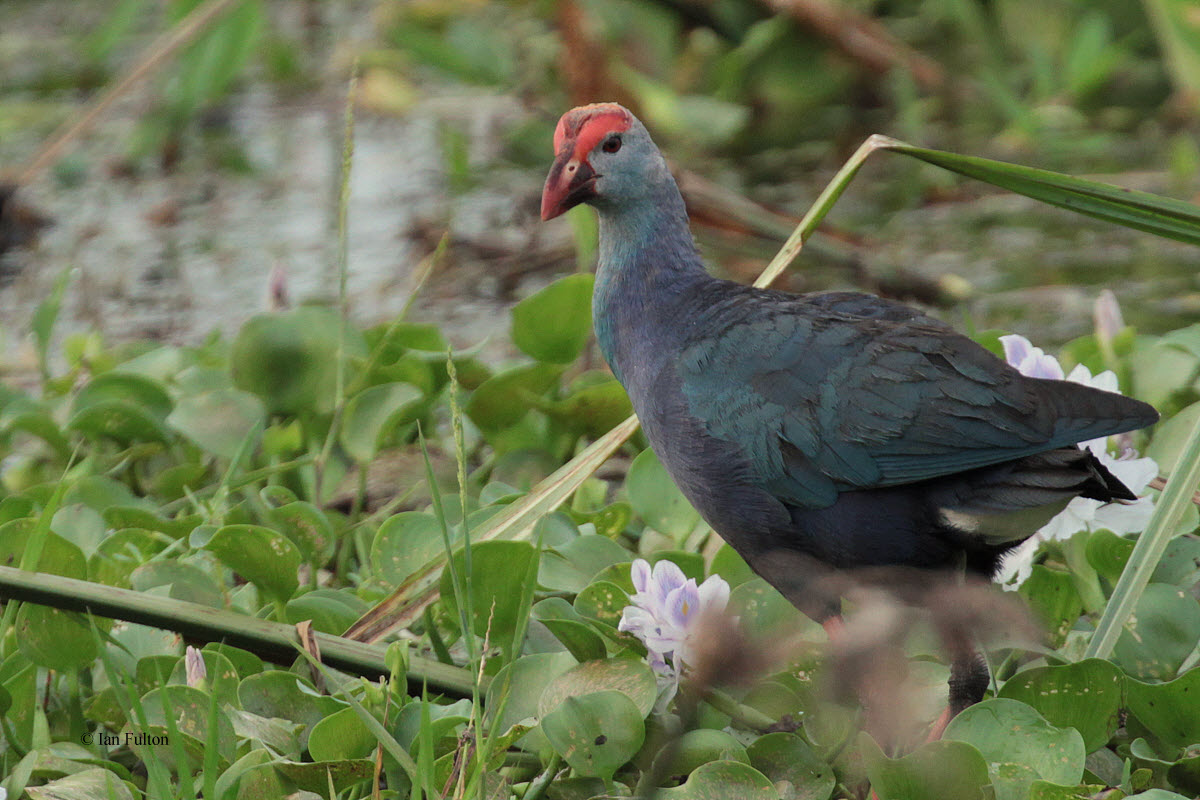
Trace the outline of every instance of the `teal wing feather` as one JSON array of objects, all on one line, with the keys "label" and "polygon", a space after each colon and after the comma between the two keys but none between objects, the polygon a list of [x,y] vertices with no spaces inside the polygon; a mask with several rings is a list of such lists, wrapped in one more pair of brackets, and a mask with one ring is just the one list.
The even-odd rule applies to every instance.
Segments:
[{"label": "teal wing feather", "polygon": [[832,504],[840,491],[902,485],[989,465],[1153,423],[1154,409],[1137,401],[1068,382],[1027,379],[978,344],[908,306],[854,293],[799,296],[741,288],[700,304],[702,323],[692,325],[678,367],[688,409],[714,437],[737,443],[752,465],[758,483],[783,500],[814,509]]}]

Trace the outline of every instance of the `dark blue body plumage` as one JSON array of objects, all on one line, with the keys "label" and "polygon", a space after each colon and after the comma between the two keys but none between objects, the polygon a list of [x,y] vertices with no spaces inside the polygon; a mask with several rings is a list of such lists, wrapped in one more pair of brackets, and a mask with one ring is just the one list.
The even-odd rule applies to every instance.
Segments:
[{"label": "dark blue body plumage", "polygon": [[1133,399],[1067,382],[1028,378],[948,326],[910,307],[868,295],[847,292],[804,296],[747,287],[708,276],[692,242],[682,197],[642,124],[617,105],[579,108],[565,116],[556,135],[558,158],[547,182],[542,215],[552,217],[571,205],[587,201],[599,210],[601,243],[593,314],[601,350],[628,393],[654,450],[680,488],[710,524],[761,574],[810,616],[822,621],[839,610],[837,586],[822,580],[839,571],[878,567],[945,569],[960,566],[990,576],[1004,552],[1032,534],[1077,495],[1103,500],[1132,499],[1132,494],[1077,442],[1143,427],[1158,419],[1154,408]]}]

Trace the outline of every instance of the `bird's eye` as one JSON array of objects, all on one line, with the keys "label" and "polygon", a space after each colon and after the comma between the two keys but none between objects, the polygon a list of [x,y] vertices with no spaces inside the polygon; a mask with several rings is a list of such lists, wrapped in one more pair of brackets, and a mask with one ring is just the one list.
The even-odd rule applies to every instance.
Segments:
[{"label": "bird's eye", "polygon": [[619,136],[613,136],[604,141],[601,149],[606,153],[616,153],[621,149],[622,141]]}]

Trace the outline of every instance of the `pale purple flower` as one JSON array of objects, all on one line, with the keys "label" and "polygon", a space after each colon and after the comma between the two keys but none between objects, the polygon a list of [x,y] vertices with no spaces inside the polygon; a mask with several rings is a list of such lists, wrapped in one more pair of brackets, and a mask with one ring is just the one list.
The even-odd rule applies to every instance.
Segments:
[{"label": "pale purple flower", "polygon": [[1115,294],[1110,289],[1103,289],[1099,295],[1094,305],[1094,322],[1097,338],[1104,342],[1111,342],[1126,326]]},{"label": "pale purple flower", "polygon": [[[1143,531],[1153,511],[1153,500],[1147,496],[1125,503],[1104,503],[1091,499],[1078,497],[1033,536],[1006,556],[996,580],[1007,589],[1016,589],[1029,576],[1033,558],[1042,541],[1070,539],[1077,532],[1107,529],[1119,535]],[[1021,336],[1007,335],[1000,338],[1008,362],[1023,374],[1031,377],[1063,379],[1114,393],[1119,392],[1117,376],[1111,371],[1105,371],[1093,376],[1088,368],[1080,363],[1066,376],[1059,362]],[[1131,448],[1114,458],[1109,452],[1109,437],[1102,437],[1078,444],[1089,449],[1106,468],[1135,494],[1141,494],[1158,474],[1158,467],[1153,459],[1139,456]]]},{"label": "pale purple flower", "polygon": [[207,677],[205,664],[201,651],[193,646],[188,645],[185,650],[185,668],[186,682],[188,686],[203,688]]},{"label": "pale purple flower", "polygon": [[680,568],[669,560],[661,560],[652,568],[644,559],[636,559],[631,566],[631,578],[636,591],[629,606],[624,609],[618,627],[619,631],[630,632],[646,646],[650,665],[667,686],[675,686],[685,667],[692,665],[697,624],[705,615],[724,612],[730,595],[730,586],[718,575],[713,575],[697,586],[695,579],[686,578]]}]

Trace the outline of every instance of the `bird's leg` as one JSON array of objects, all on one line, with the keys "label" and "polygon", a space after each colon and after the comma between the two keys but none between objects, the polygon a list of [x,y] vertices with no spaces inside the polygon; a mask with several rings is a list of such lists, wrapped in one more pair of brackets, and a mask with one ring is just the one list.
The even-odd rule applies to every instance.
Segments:
[{"label": "bird's leg", "polygon": [[831,644],[835,643],[844,635],[845,627],[845,623],[841,615],[837,614],[829,617],[822,621],[821,623]]},{"label": "bird's leg", "polygon": [[982,700],[990,682],[990,674],[985,660],[981,654],[974,650],[966,650],[956,655],[952,661],[949,682],[949,692],[948,705],[935,723],[925,741],[935,741],[940,739],[949,723],[962,710]]}]

